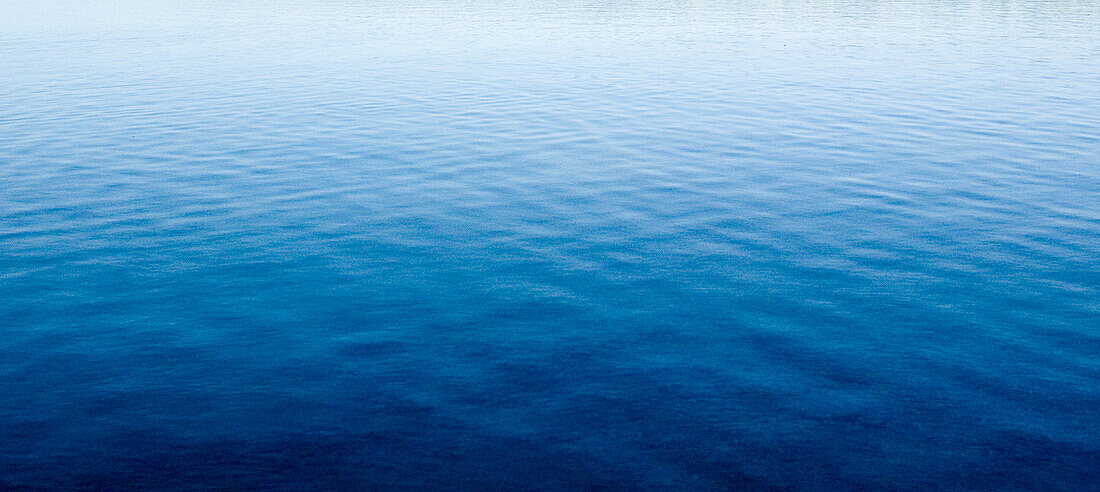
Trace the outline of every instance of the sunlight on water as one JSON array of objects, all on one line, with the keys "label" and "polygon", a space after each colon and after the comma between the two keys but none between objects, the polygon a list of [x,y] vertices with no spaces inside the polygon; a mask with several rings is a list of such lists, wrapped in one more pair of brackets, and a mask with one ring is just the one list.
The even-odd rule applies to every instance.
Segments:
[{"label": "sunlight on water", "polygon": [[386,487],[849,488],[1086,488],[1100,484],[1100,5],[1095,1],[519,1],[105,1],[0,1],[0,487]]}]

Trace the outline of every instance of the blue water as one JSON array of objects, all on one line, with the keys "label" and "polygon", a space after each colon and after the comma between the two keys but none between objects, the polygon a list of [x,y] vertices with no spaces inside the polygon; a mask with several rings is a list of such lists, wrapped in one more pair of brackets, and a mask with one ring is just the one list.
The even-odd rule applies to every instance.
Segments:
[{"label": "blue water", "polygon": [[863,488],[1100,489],[1100,1],[653,0],[151,1],[0,0],[0,488],[591,488],[654,489]]}]

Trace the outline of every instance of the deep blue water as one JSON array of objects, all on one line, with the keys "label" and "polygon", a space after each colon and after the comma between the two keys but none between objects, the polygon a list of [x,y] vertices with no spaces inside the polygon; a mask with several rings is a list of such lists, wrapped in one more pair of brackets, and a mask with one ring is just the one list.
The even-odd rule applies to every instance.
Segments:
[{"label": "deep blue water", "polygon": [[0,0],[0,487],[437,488],[955,488],[1100,489],[1100,1],[615,0],[139,1]]}]

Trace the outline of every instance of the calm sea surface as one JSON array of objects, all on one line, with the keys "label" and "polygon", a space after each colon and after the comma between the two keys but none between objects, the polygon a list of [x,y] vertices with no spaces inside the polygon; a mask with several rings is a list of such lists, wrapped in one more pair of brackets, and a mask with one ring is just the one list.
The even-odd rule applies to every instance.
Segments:
[{"label": "calm sea surface", "polygon": [[0,1],[0,487],[254,487],[633,488],[1100,488],[1100,1],[613,0],[302,1]]}]

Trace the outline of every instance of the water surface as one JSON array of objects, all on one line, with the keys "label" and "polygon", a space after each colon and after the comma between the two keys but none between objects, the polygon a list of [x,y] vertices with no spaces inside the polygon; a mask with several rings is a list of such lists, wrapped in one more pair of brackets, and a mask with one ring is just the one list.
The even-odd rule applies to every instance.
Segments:
[{"label": "water surface", "polygon": [[1100,5],[1086,0],[528,1],[0,1],[0,487],[211,486],[237,488],[437,487],[792,488],[1094,488],[1100,486]]}]

